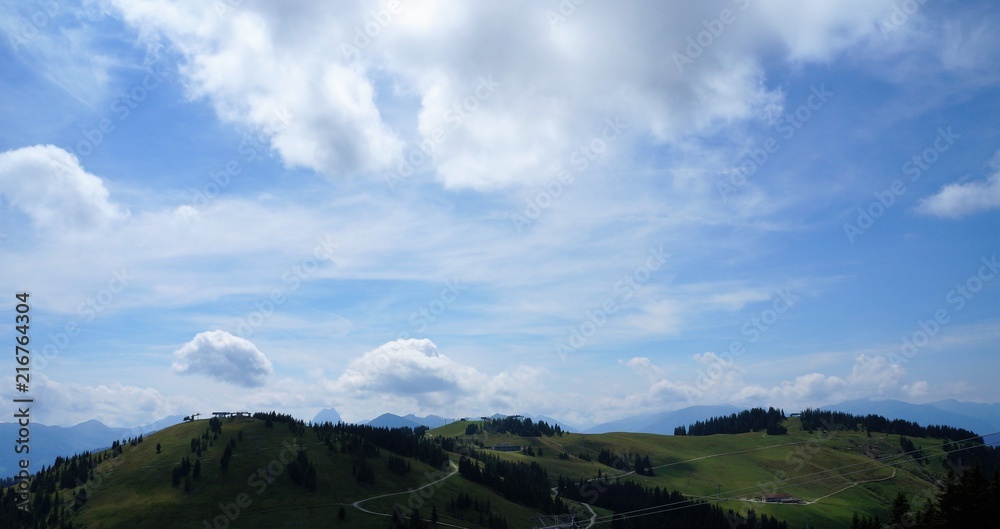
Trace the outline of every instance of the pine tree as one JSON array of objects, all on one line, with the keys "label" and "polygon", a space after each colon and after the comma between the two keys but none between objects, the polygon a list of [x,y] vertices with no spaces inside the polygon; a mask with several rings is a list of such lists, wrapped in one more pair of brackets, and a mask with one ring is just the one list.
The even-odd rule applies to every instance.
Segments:
[{"label": "pine tree", "polygon": [[888,524],[892,525],[897,524],[901,526],[906,526],[910,524],[904,523],[904,518],[910,511],[910,505],[903,491],[899,491],[891,504]]},{"label": "pine tree", "polygon": [[224,474],[228,470],[229,462],[233,454],[232,446],[227,445],[222,457],[220,460],[221,469]]}]

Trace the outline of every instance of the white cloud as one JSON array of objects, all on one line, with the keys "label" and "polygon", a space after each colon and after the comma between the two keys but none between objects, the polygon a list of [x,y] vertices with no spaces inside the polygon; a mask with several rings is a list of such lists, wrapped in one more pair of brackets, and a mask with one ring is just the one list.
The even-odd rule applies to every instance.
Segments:
[{"label": "white cloud", "polygon": [[101,178],[87,172],[81,167],[76,156],[58,147],[50,145],[37,145],[0,153],[0,193],[13,205],[28,215],[35,225],[43,228],[101,229],[113,221],[127,217],[128,213],[112,202]]},{"label": "white cloud", "polygon": [[180,374],[198,373],[244,387],[255,387],[263,385],[266,379],[273,371],[271,362],[252,342],[224,331],[217,330],[200,333],[174,353],[175,360],[172,366],[173,371]]},{"label": "white cloud", "polygon": [[94,386],[72,383],[62,383],[50,379],[42,373],[33,378],[32,390],[36,401],[32,406],[33,417],[43,424],[67,426],[94,419],[113,427],[132,427],[148,424],[155,420],[176,412],[165,397],[157,389],[127,385],[117,382]]},{"label": "white cloud", "polygon": [[634,358],[624,363],[651,382],[647,391],[631,394],[626,400],[631,408],[653,410],[697,404],[715,404],[724,403],[746,406],[777,406],[791,408],[822,405],[852,399],[869,397],[890,398],[914,394],[926,389],[926,383],[903,384],[907,373],[901,365],[891,363],[883,356],[860,355],[855,358],[850,374],[843,376],[809,373],[771,385],[762,385],[747,381],[747,372],[740,359],[724,358],[711,352],[693,355],[698,367],[696,376],[686,380],[672,380],[661,374],[662,370],[646,358]]},{"label": "white cloud", "polygon": [[401,142],[383,121],[375,102],[378,95],[366,69],[343,58],[338,47],[349,38],[349,24],[363,14],[347,5],[334,6],[325,2],[301,2],[294,5],[257,5],[247,2],[220,12],[215,2],[130,2],[114,0],[109,3],[149,42],[165,40],[185,59],[179,69],[191,98],[208,100],[221,120],[263,134],[288,166],[306,167],[328,175],[379,170],[400,153]]},{"label": "white cloud", "polygon": [[473,368],[458,363],[441,354],[429,339],[404,339],[390,342],[378,347],[351,361],[344,373],[338,378],[337,385],[347,391],[362,394],[370,392],[385,392],[413,396],[449,392],[454,396],[468,393],[485,377]]},{"label": "white cloud", "polygon": [[637,374],[654,381],[663,377],[663,370],[656,366],[649,358],[641,357],[634,357],[626,361],[620,361],[618,362],[630,368]]},{"label": "white cloud", "polygon": [[95,35],[108,36],[96,29],[97,13],[91,11],[91,5],[73,5],[80,2],[58,2],[45,4],[7,4],[0,12],[0,28],[6,36],[15,57],[33,70],[37,74],[86,106],[96,107],[106,94],[111,77],[109,72],[121,59],[121,51],[110,53],[102,46],[107,41]]},{"label": "white cloud", "polygon": [[946,185],[936,194],[921,200],[917,206],[916,211],[923,214],[947,218],[959,218],[995,208],[1000,208],[1000,171],[992,175],[985,180],[965,183],[955,183]]},{"label": "white cloud", "polygon": [[497,411],[515,413],[524,411],[536,401],[527,395],[537,386],[545,370],[526,366],[515,366],[491,376],[441,353],[429,339],[400,339],[382,345],[351,361],[340,376],[327,384],[328,390],[337,395],[345,395],[355,400],[364,402],[363,408],[373,412],[390,410],[419,412],[448,413],[455,415]]},{"label": "white cloud", "polygon": [[869,396],[885,396],[897,392],[906,375],[906,371],[900,363],[890,363],[886,356],[877,356],[859,355],[855,360],[851,373],[847,380],[848,384],[856,390]]},{"label": "white cloud", "polygon": [[[807,8],[790,0],[759,2],[650,2],[621,5],[598,3],[581,4],[567,20],[551,25],[547,5],[530,2],[474,3],[422,1],[405,2],[400,13],[383,12],[374,22],[373,12],[350,2],[299,2],[289,5],[246,3],[217,13],[218,3],[106,0],[148,42],[166,42],[185,59],[180,69],[191,97],[207,99],[223,121],[264,132],[287,165],[308,167],[330,176],[366,171],[380,178],[411,153],[447,187],[485,190],[549,180],[582,149],[596,144],[601,156],[586,163],[608,163],[630,144],[642,141],[670,142],[710,132],[734,122],[764,119],[781,111],[782,91],[767,86],[759,54],[781,50],[780,60],[823,61],[877,32],[876,21],[890,13],[890,2],[812,2]],[[707,45],[679,66],[676,57],[727,8],[734,17]],[[605,121],[620,118],[629,128],[609,133]],[[278,112],[291,113],[290,121],[272,125]],[[423,143],[431,153],[429,162],[418,149]],[[489,90],[483,89],[482,78],[496,82]],[[344,45],[359,46],[345,54]]]}]

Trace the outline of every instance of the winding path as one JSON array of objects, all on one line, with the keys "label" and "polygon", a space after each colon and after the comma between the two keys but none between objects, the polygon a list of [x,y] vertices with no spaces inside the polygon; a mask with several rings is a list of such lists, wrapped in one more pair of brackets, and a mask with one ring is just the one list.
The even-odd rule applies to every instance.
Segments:
[{"label": "winding path", "polygon": [[[421,486],[416,488],[394,493],[383,494],[359,500],[352,503],[352,506],[362,512],[369,514],[386,517],[390,517],[391,514],[377,512],[362,507],[361,504],[370,501],[387,497],[416,493],[421,490],[435,485],[455,475],[458,471],[458,467],[453,461],[449,460],[449,464],[451,468],[451,472],[442,478],[427,483]],[[455,525],[439,521],[438,525],[458,528],[459,529],[469,529],[463,526]]]},{"label": "winding path", "polygon": [[853,482],[852,484],[831,493],[807,502],[803,502],[803,504],[811,504],[819,502],[821,500],[837,494],[860,484],[874,482],[882,481],[894,478],[896,476],[897,470],[894,466],[893,468],[892,475],[887,477],[868,480],[856,482]]}]

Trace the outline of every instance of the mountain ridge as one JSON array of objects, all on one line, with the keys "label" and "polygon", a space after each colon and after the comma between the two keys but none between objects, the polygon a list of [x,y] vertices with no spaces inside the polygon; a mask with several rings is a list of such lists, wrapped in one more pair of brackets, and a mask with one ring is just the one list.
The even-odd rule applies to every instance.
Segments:
[{"label": "mountain ridge", "polygon": [[[875,414],[891,419],[903,419],[927,425],[938,424],[964,428],[984,436],[985,442],[1000,442],[1000,422],[1000,403],[979,403],[959,401],[953,399],[917,404],[891,399],[856,399],[818,407],[824,410],[833,410],[862,415]],[[172,415],[136,428],[110,427],[95,419],[90,419],[69,427],[33,423],[32,464],[38,466],[51,464],[56,457],[105,448],[115,440],[151,433],[182,422],[182,415]],[[551,417],[540,415],[533,419],[559,425],[565,432],[602,433],[618,432],[672,435],[674,428],[712,417],[735,413],[745,408],[729,405],[696,405],[675,410],[638,414],[595,425],[584,429],[577,429]],[[385,413],[364,424],[383,427],[420,427],[437,428],[455,420],[431,414],[423,418],[411,413],[404,416],[390,413]],[[326,408],[314,415],[313,422],[339,422],[342,418],[334,408]],[[0,437],[15,438],[17,431],[17,423],[0,422]],[[13,474],[14,469],[0,465],[0,477]],[[786,409],[786,413],[797,411]],[[50,442],[38,442],[46,439]]]}]

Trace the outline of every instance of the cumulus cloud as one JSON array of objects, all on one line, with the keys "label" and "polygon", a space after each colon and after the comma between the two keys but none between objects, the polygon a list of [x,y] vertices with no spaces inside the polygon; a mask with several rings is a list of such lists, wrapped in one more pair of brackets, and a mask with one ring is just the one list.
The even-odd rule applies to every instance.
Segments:
[{"label": "cumulus cloud", "polygon": [[51,145],[37,145],[0,153],[0,193],[14,206],[28,215],[36,226],[47,228],[99,229],[118,219],[126,217],[128,213],[112,202],[102,179],[85,171],[76,156],[58,147]]},{"label": "cumulus cloud", "polygon": [[273,370],[270,360],[250,341],[220,330],[199,333],[192,340],[174,352],[175,360],[172,365],[173,371],[179,374],[189,374],[196,373],[244,387],[261,387]]},{"label": "cumulus cloud", "polygon": [[328,385],[328,389],[335,393],[380,403],[384,406],[433,411],[437,413],[473,413],[485,410],[494,410],[513,413],[522,411],[532,400],[524,398],[544,374],[544,370],[526,366],[516,366],[494,375],[487,374],[442,354],[430,339],[399,339],[382,345],[351,361],[342,374]]},{"label": "cumulus cloud", "polygon": [[107,2],[149,42],[167,43],[185,59],[179,69],[191,98],[208,100],[221,120],[249,130],[268,141],[287,165],[305,167],[330,175],[361,171],[378,171],[401,152],[401,143],[394,132],[384,123],[375,102],[377,96],[373,81],[363,66],[349,60],[340,53],[340,45],[350,40],[353,23],[362,22],[366,13],[352,3],[300,2],[290,5],[245,2],[222,13],[216,11],[221,4],[197,2],[133,2],[114,0]]},{"label": "cumulus cloud", "polygon": [[[862,0],[811,2],[807,8],[792,0],[688,2],[587,3],[560,17],[551,17],[551,6],[525,0],[495,3],[412,1],[393,13],[381,7],[374,11],[352,2],[308,1],[284,4],[245,2],[220,14],[217,3],[105,0],[147,41],[166,43],[184,58],[180,71],[191,97],[209,100],[221,120],[261,132],[287,164],[307,167],[331,176],[366,171],[378,177],[406,168],[431,170],[445,187],[490,190],[507,186],[551,181],[564,166],[574,171],[613,157],[633,141],[669,142],[709,132],[729,123],[777,115],[783,103],[781,90],[766,85],[761,55],[792,61],[822,61],[877,32],[876,22],[890,13],[891,3]],[[692,48],[708,23],[718,26]],[[281,113],[291,114],[288,120],[274,120]]]},{"label": "cumulus cloud", "polygon": [[921,200],[917,206],[916,211],[923,214],[946,218],[960,218],[980,212],[1000,207],[1000,170],[984,180],[965,183],[955,183],[946,185],[937,193]]},{"label": "cumulus cloud", "polygon": [[339,388],[357,394],[376,392],[418,397],[446,393],[454,397],[471,394],[475,387],[485,381],[485,376],[474,368],[456,362],[439,352],[434,343],[427,339],[402,339],[389,342],[376,348],[351,361],[336,383]]}]

